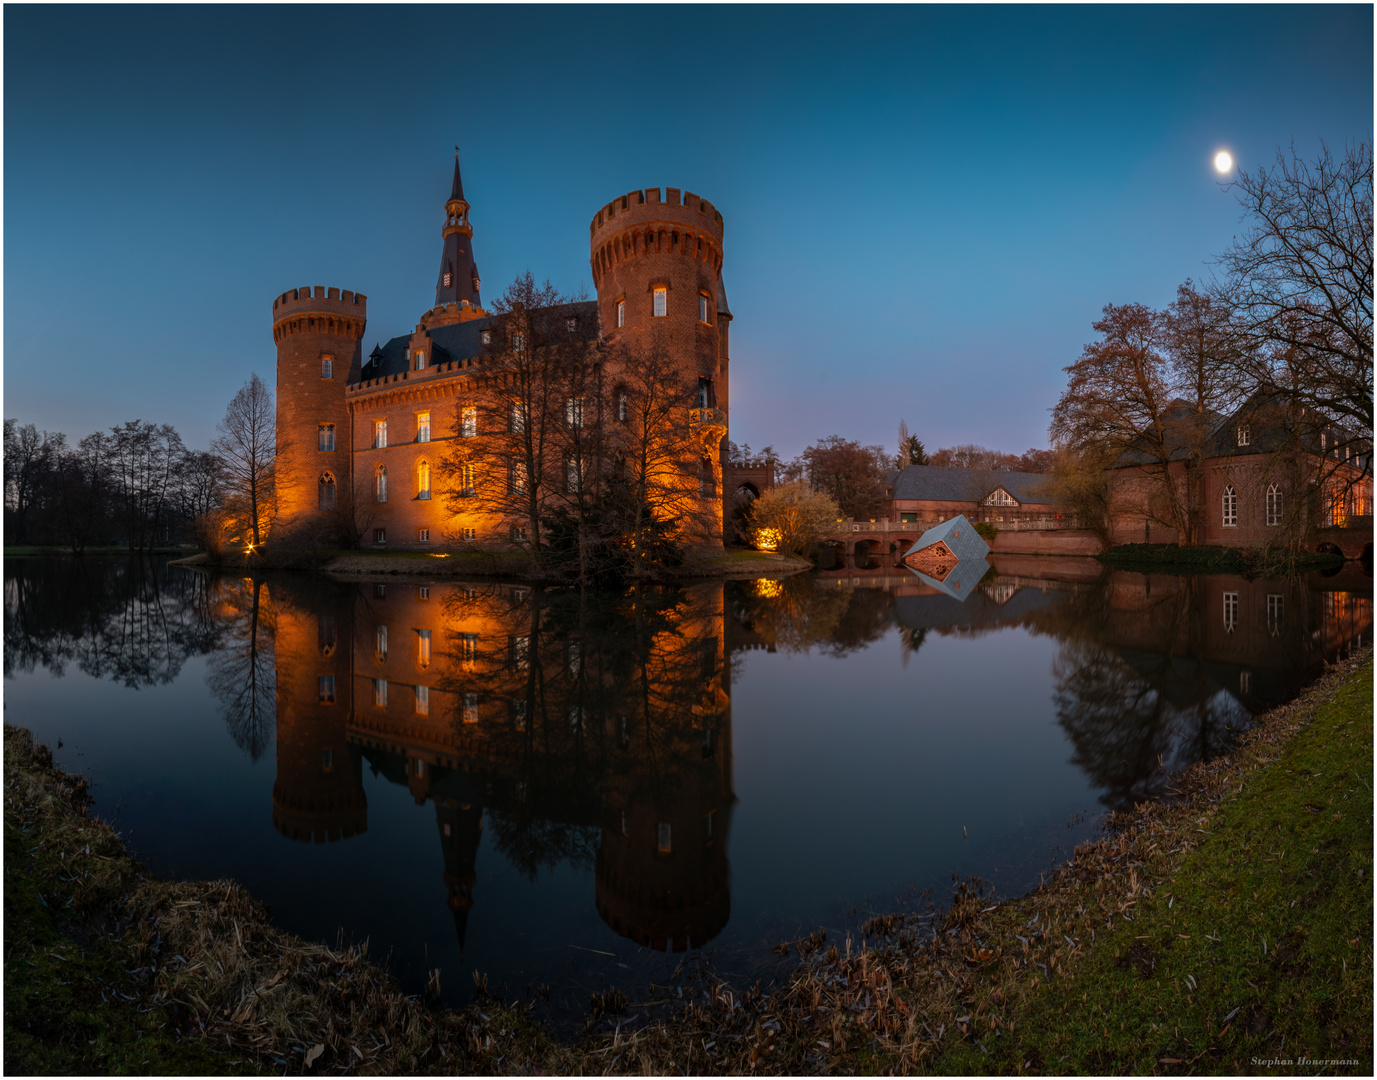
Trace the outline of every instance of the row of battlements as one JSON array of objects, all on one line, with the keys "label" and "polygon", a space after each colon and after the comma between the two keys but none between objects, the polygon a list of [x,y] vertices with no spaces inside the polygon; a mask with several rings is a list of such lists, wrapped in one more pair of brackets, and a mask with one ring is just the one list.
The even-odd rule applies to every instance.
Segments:
[{"label": "row of battlements", "polygon": [[406,370],[377,378],[346,384],[346,395],[354,395],[369,390],[379,389],[390,384],[435,378],[440,375],[471,370],[480,364],[486,358],[480,357],[470,357],[431,365],[419,370]]},{"label": "row of battlements", "polygon": [[[314,286],[288,290],[273,300],[273,309],[275,316],[280,309],[291,305],[297,310],[309,310],[310,305],[316,301],[326,301],[338,305],[347,305],[366,309],[366,295],[348,290],[341,290],[337,287]],[[360,310],[359,315],[365,314]]]},{"label": "row of battlements", "polygon": [[621,214],[628,213],[645,206],[683,208],[696,212],[716,224],[720,229],[724,224],[722,216],[710,202],[690,192],[671,187],[664,189],[665,194],[662,200],[660,187],[632,191],[610,202],[600,209],[590,223],[590,237],[607,222]]}]

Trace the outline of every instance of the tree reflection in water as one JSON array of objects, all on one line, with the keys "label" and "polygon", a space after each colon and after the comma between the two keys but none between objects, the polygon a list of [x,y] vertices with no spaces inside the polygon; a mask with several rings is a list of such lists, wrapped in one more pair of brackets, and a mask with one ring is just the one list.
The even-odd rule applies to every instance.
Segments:
[{"label": "tree reflection in water", "polygon": [[276,724],[275,618],[273,605],[267,601],[265,584],[260,578],[225,578],[215,580],[213,590],[216,614],[222,630],[221,645],[209,658],[207,684],[219,705],[227,729],[236,744],[256,763],[271,744]]},{"label": "tree reflection in water", "polygon": [[1128,657],[1112,646],[1088,641],[1064,643],[1052,669],[1056,684],[1053,700],[1060,723],[1075,747],[1073,759],[1104,792],[1100,800],[1117,809],[1162,796],[1171,776],[1196,760],[1209,760],[1226,751],[1239,733],[1251,725],[1251,713],[1209,678],[1200,662],[1159,654],[1135,653]]},{"label": "tree reflection in water", "polygon": [[42,667],[60,678],[70,663],[93,678],[110,680],[131,688],[170,684],[176,679],[187,659],[217,647],[223,629],[212,612],[208,577],[169,565],[165,559],[133,558],[36,558],[6,559],[5,582],[4,660],[6,675]]}]

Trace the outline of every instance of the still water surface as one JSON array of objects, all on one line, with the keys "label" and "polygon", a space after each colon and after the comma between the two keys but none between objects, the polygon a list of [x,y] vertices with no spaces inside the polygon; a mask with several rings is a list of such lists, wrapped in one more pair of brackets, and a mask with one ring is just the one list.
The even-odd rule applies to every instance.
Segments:
[{"label": "still water surface", "polygon": [[97,805],[156,874],[190,879],[232,877],[269,905],[278,924],[309,939],[367,941],[413,992],[436,967],[448,1001],[467,1001],[475,969],[516,996],[547,985],[554,1016],[581,1016],[591,990],[670,980],[684,959],[752,979],[771,970],[771,945],[818,928],[854,928],[857,911],[910,905],[922,889],[946,896],[953,876],[979,875],[1003,895],[1021,892],[1098,827],[1104,810],[1163,795],[1174,771],[1225,750],[1256,713],[1289,698],[1321,665],[1371,635],[1371,577],[1352,563],[1336,576],[1269,581],[1113,573],[1082,560],[994,558],[994,569],[962,603],[897,570],[836,573],[622,592],[537,589],[495,582],[338,581],[306,574],[216,577],[159,562],[113,559],[5,561],[5,717],[55,748],[58,764],[93,778]]}]

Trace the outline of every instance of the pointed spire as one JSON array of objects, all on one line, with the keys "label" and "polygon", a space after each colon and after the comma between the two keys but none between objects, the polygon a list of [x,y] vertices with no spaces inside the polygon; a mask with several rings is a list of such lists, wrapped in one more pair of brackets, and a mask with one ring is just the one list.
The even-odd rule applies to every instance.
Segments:
[{"label": "pointed spire", "polygon": [[480,308],[478,281],[472,253],[472,227],[468,217],[469,207],[463,193],[457,146],[451,196],[446,200],[446,219],[442,231],[443,244],[440,271],[437,280],[435,299],[435,306],[470,304],[470,310]]},{"label": "pointed spire", "polygon": [[453,178],[452,189],[449,201],[459,200],[465,202],[463,193],[458,150],[456,146],[454,173]]}]

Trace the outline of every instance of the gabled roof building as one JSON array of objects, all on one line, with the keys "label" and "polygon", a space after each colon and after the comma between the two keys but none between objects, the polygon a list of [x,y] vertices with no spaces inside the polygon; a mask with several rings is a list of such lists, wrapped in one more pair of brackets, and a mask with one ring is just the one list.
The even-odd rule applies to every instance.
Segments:
[{"label": "gabled roof building", "polygon": [[891,521],[903,523],[942,522],[960,513],[979,520],[998,520],[1005,517],[1054,517],[1062,511],[1051,492],[1051,476],[1047,474],[968,468],[912,465],[889,475],[887,482]]},{"label": "gabled roof building", "polygon": [[[1295,405],[1282,390],[1269,387],[1258,390],[1229,415],[1197,414],[1183,402],[1174,402],[1162,428],[1166,460],[1144,440],[1130,444],[1108,470],[1108,524],[1112,543],[1197,543],[1221,546],[1253,547],[1280,544],[1316,549],[1337,549],[1352,557],[1371,547],[1373,491],[1370,442]],[[1184,536],[1180,521],[1184,517],[1190,534]]]}]

